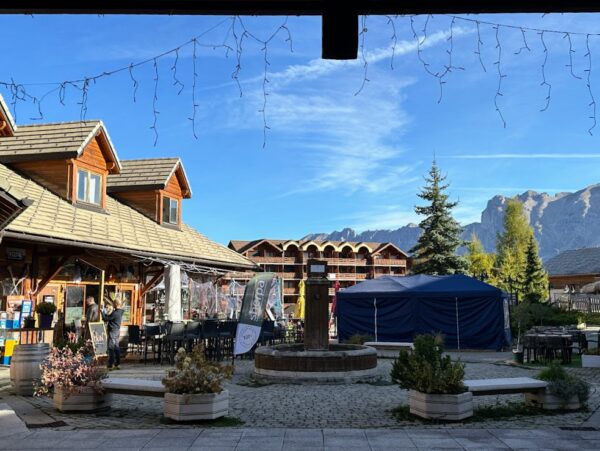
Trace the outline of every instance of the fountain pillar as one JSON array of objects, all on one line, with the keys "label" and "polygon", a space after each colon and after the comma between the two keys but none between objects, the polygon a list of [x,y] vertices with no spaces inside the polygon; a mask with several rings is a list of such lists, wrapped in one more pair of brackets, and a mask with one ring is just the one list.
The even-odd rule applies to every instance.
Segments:
[{"label": "fountain pillar", "polygon": [[328,332],[329,316],[329,287],[330,283],[327,277],[327,262],[313,259],[309,259],[307,263],[308,277],[306,282],[305,303],[304,347],[306,351],[325,351],[329,349],[329,336]]}]

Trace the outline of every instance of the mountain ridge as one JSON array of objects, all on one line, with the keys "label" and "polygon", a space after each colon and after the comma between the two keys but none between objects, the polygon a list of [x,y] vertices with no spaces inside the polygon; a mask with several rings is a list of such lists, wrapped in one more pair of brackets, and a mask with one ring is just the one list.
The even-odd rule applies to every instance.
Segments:
[{"label": "mountain ridge", "polygon": [[[494,252],[497,234],[502,230],[505,210],[507,201],[515,197],[523,203],[523,209],[538,241],[541,259],[545,260],[565,250],[600,246],[600,183],[583,188],[575,192],[559,192],[554,195],[528,190],[513,197],[496,195],[489,199],[479,221],[463,226],[462,238],[468,241],[473,233],[480,239],[486,252]],[[407,252],[415,245],[421,233],[421,229],[416,224],[410,223],[397,229],[367,230],[359,233],[348,227],[329,233],[314,233],[306,235],[303,239],[315,239],[320,240],[392,242]],[[465,252],[464,247],[460,253]]]}]

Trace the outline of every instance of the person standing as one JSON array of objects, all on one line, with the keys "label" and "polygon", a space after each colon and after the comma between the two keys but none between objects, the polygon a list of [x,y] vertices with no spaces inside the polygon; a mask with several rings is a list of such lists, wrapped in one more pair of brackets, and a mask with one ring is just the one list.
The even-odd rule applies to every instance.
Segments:
[{"label": "person standing", "polygon": [[88,296],[86,299],[86,311],[85,315],[87,323],[94,322],[98,322],[100,319],[99,308],[98,303],[97,305],[93,296]]},{"label": "person standing", "polygon": [[109,371],[115,369],[120,369],[120,351],[119,346],[120,330],[123,314],[121,299],[116,299],[114,302],[114,309],[112,305],[110,305],[102,313],[102,317],[107,326],[108,340],[108,361],[107,366]]}]

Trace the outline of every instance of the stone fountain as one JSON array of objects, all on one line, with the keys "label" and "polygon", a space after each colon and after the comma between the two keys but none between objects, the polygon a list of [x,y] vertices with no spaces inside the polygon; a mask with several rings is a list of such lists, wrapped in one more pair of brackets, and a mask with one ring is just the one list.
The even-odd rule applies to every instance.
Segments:
[{"label": "stone fountain", "polygon": [[260,347],[255,351],[255,363],[254,378],[260,381],[291,383],[297,382],[346,383],[370,380],[376,378],[377,356],[376,350],[367,346],[344,344],[329,344],[328,327],[328,317],[329,281],[327,277],[327,262],[310,259],[308,263],[308,279],[306,283],[306,294],[304,340],[304,344],[284,344]]}]

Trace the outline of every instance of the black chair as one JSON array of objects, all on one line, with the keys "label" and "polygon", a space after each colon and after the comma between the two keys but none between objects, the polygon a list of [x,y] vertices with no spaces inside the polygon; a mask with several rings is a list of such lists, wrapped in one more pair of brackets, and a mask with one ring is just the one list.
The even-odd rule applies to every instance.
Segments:
[{"label": "black chair", "polygon": [[185,346],[188,351],[191,351],[194,345],[200,342],[203,338],[202,333],[202,323],[198,321],[194,321],[189,323],[188,322],[185,332],[184,340]]},{"label": "black chair", "polygon": [[234,344],[235,335],[237,330],[237,320],[228,320],[219,323],[218,332],[219,340],[219,344],[218,348],[220,352],[216,359],[220,360],[221,358],[228,357],[233,358]]},{"label": "black chair", "polygon": [[127,349],[129,353],[130,350],[135,350],[136,353],[141,354],[142,342],[140,330],[140,326],[136,325],[128,325],[128,345]]},{"label": "black chair", "polygon": [[156,357],[158,354],[158,360],[161,361],[162,351],[162,339],[161,326],[158,324],[155,325],[145,325],[143,331],[143,336],[142,338],[143,342],[142,346],[144,351],[144,363],[147,364],[148,349],[151,348],[153,361],[156,361]]},{"label": "black chair", "polygon": [[268,320],[264,320],[262,324],[261,330],[259,338],[261,345],[265,345],[266,343],[273,344],[273,340],[275,336],[274,329],[274,321]]},{"label": "black chair", "polygon": [[202,324],[202,336],[204,341],[205,355],[207,359],[217,359],[219,352],[219,342],[218,321],[213,319],[206,319]]},{"label": "black chair", "polygon": [[[163,339],[163,355],[168,357],[169,363],[172,364],[174,363],[174,357],[177,349],[184,343],[185,339],[185,323],[180,322],[176,323],[170,322],[166,322],[166,333]],[[162,363],[162,357],[161,359],[161,365]]]}]

